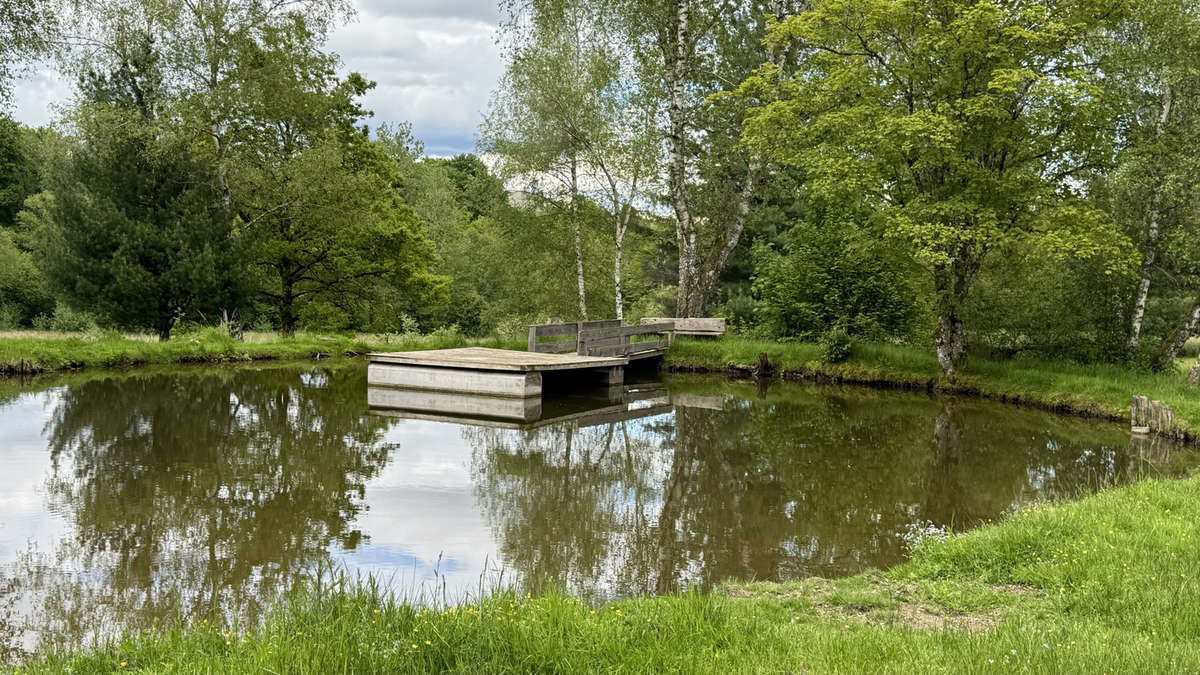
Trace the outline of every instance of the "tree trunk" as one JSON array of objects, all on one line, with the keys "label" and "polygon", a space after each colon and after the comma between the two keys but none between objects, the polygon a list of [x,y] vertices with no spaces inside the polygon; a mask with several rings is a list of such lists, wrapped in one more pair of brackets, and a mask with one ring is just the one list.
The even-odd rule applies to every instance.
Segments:
[{"label": "tree trunk", "polygon": [[1187,386],[1195,388],[1200,381],[1200,355],[1198,355],[1197,361],[1193,366],[1189,374],[1187,381]]},{"label": "tree trunk", "polygon": [[570,215],[572,223],[575,252],[579,309],[580,320],[588,320],[587,310],[581,226],[578,214],[578,193],[577,170],[577,159],[572,155],[570,168],[571,176],[571,198]]},{"label": "tree trunk", "polygon": [[623,250],[623,242],[627,229],[632,207],[627,205],[624,209],[620,210],[617,217],[615,235],[614,273],[613,271],[616,319],[623,320],[622,266]]},{"label": "tree trunk", "polygon": [[965,251],[960,251],[957,258],[947,265],[939,266],[934,272],[937,314],[937,322],[934,338],[938,361],[944,375],[952,380],[956,377],[965,359],[965,330],[960,313],[982,258]]},{"label": "tree trunk", "polygon": [[686,65],[688,58],[688,23],[691,0],[677,0],[669,40],[669,48],[664,50],[666,77],[670,95],[668,113],[670,128],[668,139],[668,188],[670,199],[676,218],[676,234],[679,257],[679,282],[677,292],[677,317],[695,316],[697,311],[693,308],[694,281],[698,273],[697,235],[686,193],[687,183],[686,137],[687,133],[685,86]]},{"label": "tree trunk", "polygon": [[[1148,220],[1146,250],[1143,257],[1140,273],[1140,280],[1134,304],[1128,341],[1128,346],[1131,350],[1138,347],[1148,294],[1151,282],[1150,276],[1156,257],[1160,223],[1161,186],[1156,183],[1152,188],[1148,206]],[[1169,85],[1164,85],[1162,96],[1162,110],[1157,125],[1156,133],[1160,136],[1172,110],[1172,91]]]},{"label": "tree trunk", "polygon": [[295,305],[295,297],[294,286],[291,280],[285,280],[282,285],[282,288],[279,300],[280,320],[280,332],[285,337],[294,337],[296,328]]},{"label": "tree trunk", "polygon": [[1165,338],[1156,359],[1156,365],[1160,368],[1167,370],[1178,356],[1188,339],[1192,336],[1200,322],[1200,298],[1197,298],[1185,322]]},{"label": "tree trunk", "polygon": [[156,330],[159,342],[166,342],[170,340],[171,332],[174,322],[172,321],[164,326],[161,326]]}]

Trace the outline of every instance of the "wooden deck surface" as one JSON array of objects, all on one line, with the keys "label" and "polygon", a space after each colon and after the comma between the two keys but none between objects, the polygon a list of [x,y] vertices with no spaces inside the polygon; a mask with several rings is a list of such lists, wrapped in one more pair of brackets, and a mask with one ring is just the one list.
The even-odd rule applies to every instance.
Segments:
[{"label": "wooden deck surface", "polygon": [[629,359],[622,357],[602,357],[518,351],[480,347],[401,352],[377,352],[369,354],[369,362],[391,364],[492,371],[530,372],[627,366]]}]

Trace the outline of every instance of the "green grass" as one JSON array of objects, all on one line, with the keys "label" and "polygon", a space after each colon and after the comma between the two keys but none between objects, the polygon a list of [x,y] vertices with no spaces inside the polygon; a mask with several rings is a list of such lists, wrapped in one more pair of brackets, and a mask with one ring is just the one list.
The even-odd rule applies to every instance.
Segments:
[{"label": "green grass", "polygon": [[79,651],[46,654],[14,668],[14,672],[341,673],[430,672],[559,673],[601,672],[772,673],[924,672],[939,673],[1177,673],[1200,671],[1200,478],[1170,481],[1148,481],[1067,503],[1031,506],[991,526],[919,546],[910,561],[886,573],[872,572],[842,580],[812,579],[787,583],[729,583],[713,593],[624,600],[593,608],[566,595],[553,593],[534,598],[501,591],[478,603],[432,609],[391,601],[369,585],[311,583],[280,603],[261,626],[248,629],[224,623],[219,616],[197,626],[150,631]]},{"label": "green grass", "polygon": [[422,336],[353,336],[300,334],[293,338],[283,338],[268,334],[255,334],[242,341],[235,340],[213,329],[193,335],[174,338],[166,342],[149,341],[140,336],[105,335],[93,338],[81,335],[5,333],[0,339],[0,374],[24,374],[97,367],[124,367],[158,364],[213,363],[262,360],[298,360],[360,354],[372,350],[406,350],[431,349],[474,345],[521,349],[525,345],[500,339],[469,339],[453,334]]},{"label": "green grass", "polygon": [[1200,392],[1187,387],[1183,360],[1177,372],[1160,374],[1137,371],[1109,364],[1085,365],[1043,359],[1021,358],[1006,360],[969,359],[960,378],[953,383],[943,382],[933,350],[915,347],[878,344],[857,344],[849,360],[834,365],[820,362],[820,347],[814,344],[758,341],[730,336],[720,341],[678,340],[669,352],[666,364],[677,369],[723,370],[732,366],[747,368],[755,366],[759,353],[766,353],[771,363],[786,377],[925,388],[949,392],[980,394],[992,398],[1117,419],[1128,419],[1132,395],[1145,395],[1173,405],[1179,426],[1192,433],[1200,432]]}]

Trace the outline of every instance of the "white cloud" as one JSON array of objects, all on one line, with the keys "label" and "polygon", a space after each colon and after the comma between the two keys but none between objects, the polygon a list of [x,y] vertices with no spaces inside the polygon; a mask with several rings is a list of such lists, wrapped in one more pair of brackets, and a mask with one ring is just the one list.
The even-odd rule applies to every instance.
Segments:
[{"label": "white cloud", "polygon": [[[496,24],[480,19],[487,13],[462,11],[458,16],[413,16],[405,3],[405,13],[374,14],[369,6],[361,9],[357,21],[341,28],[331,36],[330,47],[342,55],[345,71],[358,71],[378,84],[364,101],[376,114],[371,123],[411,121],[417,138],[425,142],[427,153],[440,155],[473,150],[475,131],[503,69],[503,65],[494,38]],[[471,4],[486,6],[491,4],[483,0],[476,3],[450,2],[451,8]],[[495,19],[494,4],[489,14]]]},{"label": "white cloud", "polygon": [[[425,143],[428,154],[442,155],[473,151],[476,130],[504,67],[494,37],[499,19],[496,0],[355,0],[358,11],[356,19],[334,31],[326,48],[341,55],[344,72],[357,71],[378,84],[363,103],[376,114],[368,123],[373,127],[385,122],[412,122],[415,135]],[[32,125],[45,125],[55,117],[54,105],[66,102],[72,94],[72,83],[50,67],[39,67],[14,85],[13,116],[21,122]]]},{"label": "white cloud", "polygon": [[12,106],[10,112],[15,119],[29,126],[45,126],[56,118],[58,114],[55,108],[66,102],[73,93],[73,84],[51,64],[43,64],[32,68],[14,83]]}]

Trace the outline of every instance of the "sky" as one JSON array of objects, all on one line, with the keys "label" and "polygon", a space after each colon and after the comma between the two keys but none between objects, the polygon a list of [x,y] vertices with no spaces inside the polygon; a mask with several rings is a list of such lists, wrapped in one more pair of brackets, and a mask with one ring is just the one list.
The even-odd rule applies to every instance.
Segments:
[{"label": "sky", "polygon": [[[357,71],[378,84],[365,100],[365,106],[375,112],[369,123],[373,128],[384,122],[411,122],[417,138],[424,142],[427,155],[441,156],[474,151],[476,130],[504,67],[494,38],[499,16],[496,0],[354,0],[358,16],[333,34],[326,48],[341,55],[344,72]],[[34,70],[14,86],[14,118],[35,127],[53,121],[56,108],[71,98],[71,82],[49,66]]]}]

